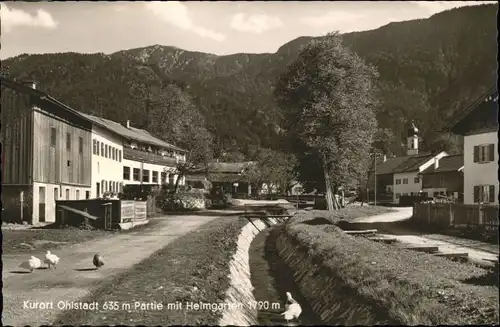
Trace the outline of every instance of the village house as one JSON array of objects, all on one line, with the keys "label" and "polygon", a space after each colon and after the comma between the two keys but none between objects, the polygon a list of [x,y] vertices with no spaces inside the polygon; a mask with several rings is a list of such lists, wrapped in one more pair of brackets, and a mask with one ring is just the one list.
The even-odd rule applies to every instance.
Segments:
[{"label": "village house", "polygon": [[427,197],[436,199],[440,196],[445,196],[448,198],[453,198],[456,202],[463,203],[463,189],[464,191],[463,181],[464,157],[463,154],[452,155],[441,158],[442,159],[435,158],[433,164],[419,174],[422,181],[422,191],[426,193]]},{"label": "village house", "polygon": [[499,185],[498,176],[498,89],[493,87],[459,115],[449,126],[452,133],[464,136],[464,166],[463,170],[464,200],[465,204],[483,203],[498,204]]},{"label": "village house", "polygon": [[[117,194],[127,185],[161,185],[165,183],[173,185],[177,178],[177,164],[186,160],[186,151],[153,136],[144,130],[131,127],[128,120],[125,126],[113,121],[78,112],[37,89],[35,82],[21,83],[2,77],[2,122],[3,208],[2,216],[20,217],[32,223],[55,221],[55,200],[77,200],[103,197],[106,193]],[[184,185],[186,179],[182,178],[178,185]]]},{"label": "village house", "polygon": [[407,155],[399,157],[388,157],[385,155],[381,158],[377,158],[374,166],[369,175],[368,184],[368,194],[376,192],[376,194],[379,202],[387,201],[395,204],[399,203],[400,196],[417,195],[422,191],[422,182],[419,174],[434,163],[434,159],[440,159],[448,155],[445,151],[436,154],[426,153],[419,153],[419,132],[413,122],[407,132]]},{"label": "village house", "polygon": [[20,83],[1,76],[2,165],[2,193],[3,209],[2,216],[4,220],[11,219],[15,221],[23,220],[35,224],[39,222],[55,222],[55,200],[62,199],[73,200],[89,198],[91,190],[91,137],[92,124],[79,113],[41,91],[37,90],[36,83],[32,82]]},{"label": "village house", "polygon": [[190,174],[187,178],[188,184],[193,186],[196,185],[200,186],[207,181],[211,183],[212,187],[225,189],[225,191],[234,195],[239,194],[245,194],[250,195],[252,191],[251,186],[248,182],[245,173],[254,162],[237,162],[233,163],[219,162],[208,163],[207,168],[200,169],[199,172]]},{"label": "village house", "polygon": [[[177,163],[186,161],[186,151],[153,136],[145,130],[135,128],[130,126],[130,120],[123,125],[110,120],[82,113],[93,123],[93,171],[92,175],[93,197],[101,197],[105,192],[114,193],[120,193],[125,185],[150,185],[175,184],[177,177]],[[179,181],[179,185],[184,185],[185,177]]]}]

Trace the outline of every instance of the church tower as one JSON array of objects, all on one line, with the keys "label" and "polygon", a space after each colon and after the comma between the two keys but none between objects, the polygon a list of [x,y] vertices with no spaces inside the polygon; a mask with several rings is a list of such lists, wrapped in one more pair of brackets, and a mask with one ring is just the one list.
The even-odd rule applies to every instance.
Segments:
[{"label": "church tower", "polygon": [[412,120],[411,125],[408,129],[407,140],[407,154],[408,156],[413,155],[417,155],[418,153],[419,144],[418,139],[419,141],[418,132],[419,132],[413,121]]}]

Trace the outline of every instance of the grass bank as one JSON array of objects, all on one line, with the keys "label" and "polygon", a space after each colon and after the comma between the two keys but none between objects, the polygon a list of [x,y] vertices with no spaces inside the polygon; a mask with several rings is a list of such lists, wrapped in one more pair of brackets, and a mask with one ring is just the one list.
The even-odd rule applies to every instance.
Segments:
[{"label": "grass bank", "polygon": [[62,246],[67,246],[106,237],[112,237],[126,233],[135,232],[144,229],[152,229],[159,220],[151,219],[148,224],[140,226],[127,230],[114,230],[108,231],[95,229],[91,230],[68,226],[60,228],[49,225],[42,227],[34,227],[27,229],[2,229],[2,249],[4,254],[16,254],[31,253],[34,251],[42,251],[55,249]]},{"label": "grass bank", "polygon": [[[106,325],[111,324],[136,325],[216,325],[222,314],[222,310],[188,310],[185,303],[222,303],[225,298],[225,293],[229,286],[229,263],[237,248],[238,235],[248,220],[232,216],[213,220],[188,234],[175,240],[166,247],[158,251],[126,272],[104,283],[83,301],[100,303],[100,310],[91,311],[77,310],[68,311],[58,317],[53,324],[78,325]],[[163,304],[163,309],[134,308],[134,302]],[[115,300],[120,307],[116,310],[103,310],[103,304]],[[132,304],[131,308],[124,307],[123,304]],[[182,303],[182,307],[174,306],[178,303]]]},{"label": "grass bank", "polygon": [[349,221],[353,219],[377,215],[387,213],[394,212],[395,210],[389,207],[373,206],[355,206],[333,211],[319,210],[315,210],[303,211],[299,214],[291,218],[289,222],[291,224],[295,224],[316,219],[317,223],[322,223],[320,222],[336,224],[340,221]]},{"label": "grass bank", "polygon": [[388,319],[398,322],[403,325],[470,324],[494,324],[498,322],[499,314],[498,303],[499,299],[498,285],[480,285],[479,280],[489,272],[467,263],[459,263],[427,254],[406,250],[360,238],[355,238],[345,234],[337,227],[330,224],[308,224],[311,220],[323,218],[334,221],[341,215],[353,215],[340,211],[331,217],[325,217],[325,212],[310,212],[305,215],[299,214],[285,229],[287,236],[299,247],[304,249],[314,261],[320,264],[355,294],[377,308],[383,308]]}]

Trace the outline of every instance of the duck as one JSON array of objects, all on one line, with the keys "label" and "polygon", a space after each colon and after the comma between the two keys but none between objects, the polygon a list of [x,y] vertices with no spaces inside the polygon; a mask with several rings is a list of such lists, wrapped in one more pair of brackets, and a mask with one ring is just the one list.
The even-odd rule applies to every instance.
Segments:
[{"label": "duck", "polygon": [[104,265],[103,257],[98,253],[94,255],[93,259],[93,263],[96,268],[96,271],[100,267]]},{"label": "duck", "polygon": [[287,300],[285,307],[286,311],[280,314],[284,316],[284,317],[287,322],[287,323],[291,320],[296,319],[301,315],[302,309],[299,303],[294,299],[293,298],[290,292],[286,292]]},{"label": "duck", "polygon": [[50,269],[53,265],[56,270],[56,265],[57,265],[60,259],[57,255],[53,254],[48,250],[46,253],[44,262],[47,264],[49,269]]},{"label": "duck", "polygon": [[33,272],[34,269],[37,269],[41,267],[41,260],[38,258],[34,256],[31,256],[29,260],[22,263],[21,264],[19,267],[30,270],[30,272]]}]

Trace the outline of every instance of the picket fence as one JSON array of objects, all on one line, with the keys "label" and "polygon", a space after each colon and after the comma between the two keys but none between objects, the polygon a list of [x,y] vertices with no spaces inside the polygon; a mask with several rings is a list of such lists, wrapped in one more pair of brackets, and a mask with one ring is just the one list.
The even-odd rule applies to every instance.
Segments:
[{"label": "picket fence", "polygon": [[471,227],[475,228],[480,227],[489,230],[498,230],[499,222],[499,206],[497,205],[474,204],[474,205],[450,203],[418,203],[414,205],[414,210],[413,219],[414,219],[426,224],[442,227]]}]

